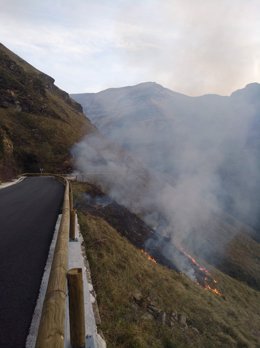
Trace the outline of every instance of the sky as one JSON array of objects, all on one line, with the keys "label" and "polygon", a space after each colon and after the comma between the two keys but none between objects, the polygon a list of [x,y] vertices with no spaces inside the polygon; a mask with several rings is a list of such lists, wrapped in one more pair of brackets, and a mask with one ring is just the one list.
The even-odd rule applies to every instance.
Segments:
[{"label": "sky", "polygon": [[106,88],[127,86],[147,81],[153,81],[175,91],[194,96],[210,93],[227,95],[251,82],[260,82],[260,0],[94,0],[0,0],[0,42],[40,70],[53,77],[59,87],[70,93],[97,92]]}]

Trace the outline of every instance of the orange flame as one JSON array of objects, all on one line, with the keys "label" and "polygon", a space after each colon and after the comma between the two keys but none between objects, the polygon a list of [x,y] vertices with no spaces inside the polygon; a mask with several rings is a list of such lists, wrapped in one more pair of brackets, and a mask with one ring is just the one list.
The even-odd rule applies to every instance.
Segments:
[{"label": "orange flame", "polygon": [[222,296],[223,296],[221,292],[216,288],[214,288],[210,287],[207,283],[207,285],[205,285],[204,289],[209,291],[217,295]]},{"label": "orange flame", "polygon": [[[181,248],[180,249],[185,256],[191,261],[191,263],[195,265],[199,270],[205,274],[204,280],[205,284],[203,285],[202,285],[204,289],[209,291],[217,295],[222,296],[224,295],[215,287],[214,287],[207,282],[217,284],[217,282],[211,275],[207,269],[199,264],[195,259]],[[200,283],[198,282],[197,282],[198,284]]]},{"label": "orange flame", "polygon": [[157,263],[155,259],[146,252],[145,250],[141,249],[141,252],[146,256],[148,260],[156,264]]},{"label": "orange flame", "polygon": [[197,266],[200,271],[204,272],[204,273],[209,275],[209,271],[204,267],[199,264],[195,259],[181,248],[180,250],[182,251],[182,252],[193,264]]}]

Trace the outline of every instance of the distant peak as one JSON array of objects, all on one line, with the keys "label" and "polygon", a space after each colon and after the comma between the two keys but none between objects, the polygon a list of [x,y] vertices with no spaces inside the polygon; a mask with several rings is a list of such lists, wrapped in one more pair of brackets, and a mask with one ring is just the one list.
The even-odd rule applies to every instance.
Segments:
[{"label": "distant peak", "polygon": [[166,88],[161,85],[155,82],[151,82],[150,81],[146,82],[143,82],[138,84],[132,87],[141,88],[148,88],[158,89],[162,89]]},{"label": "distant peak", "polygon": [[254,83],[250,83],[245,86],[245,89],[255,90],[256,89],[260,89],[260,84],[256,82],[252,82]]},{"label": "distant peak", "polygon": [[137,86],[160,86],[158,83],[150,81],[146,82],[143,82],[136,85]]},{"label": "distant peak", "polygon": [[260,95],[260,84],[256,82],[248,84],[242,89],[240,89],[236,91],[231,94],[231,97],[242,97],[242,96],[248,100],[252,100],[259,97]]}]

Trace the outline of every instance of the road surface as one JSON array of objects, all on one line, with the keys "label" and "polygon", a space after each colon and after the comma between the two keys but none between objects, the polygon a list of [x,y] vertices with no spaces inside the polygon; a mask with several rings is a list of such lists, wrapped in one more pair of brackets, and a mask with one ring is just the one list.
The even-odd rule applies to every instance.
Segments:
[{"label": "road surface", "polygon": [[0,348],[24,348],[38,294],[44,269],[58,214],[62,206],[64,190],[64,186],[53,178],[49,177],[30,177],[19,183],[9,187],[0,190]]}]

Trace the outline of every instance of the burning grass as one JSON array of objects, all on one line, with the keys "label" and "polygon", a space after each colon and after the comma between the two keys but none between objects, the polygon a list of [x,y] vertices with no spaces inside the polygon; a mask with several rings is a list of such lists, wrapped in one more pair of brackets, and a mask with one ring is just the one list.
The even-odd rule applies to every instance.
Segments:
[{"label": "burning grass", "polygon": [[[185,252],[183,248],[172,245],[171,250],[172,255],[179,259],[182,259],[183,268],[179,270],[171,257],[165,257],[163,250],[166,244],[168,248],[169,241],[167,239],[163,240],[156,232],[149,227],[139,218],[134,214],[130,213],[127,209],[118,204],[109,197],[93,186],[89,186],[90,192],[84,194],[81,198],[82,203],[77,203],[84,211],[96,216],[102,217],[119,232],[126,237],[145,254],[147,258],[156,263],[157,262],[170,268],[184,273],[189,276],[199,285],[215,294],[221,295],[221,293],[216,287],[216,282],[207,270],[199,264],[192,256]],[[149,245],[147,244],[147,240],[149,240]]]},{"label": "burning grass", "polygon": [[150,261],[156,264],[157,264],[157,261],[145,251],[146,250],[141,249],[141,253]]},{"label": "burning grass", "polygon": [[[99,307],[102,321],[102,329],[105,335],[109,347],[145,347],[149,348],[172,347],[258,347],[260,334],[259,293],[240,282],[210,267],[206,271],[219,281],[219,290],[225,294],[225,299],[221,296],[216,296],[212,290],[207,291],[181,274],[155,263],[147,258],[145,254],[135,247],[112,226],[104,216],[98,216],[83,209],[83,205],[78,204],[78,209],[82,209],[79,215],[81,228],[84,238],[93,278],[94,286],[98,296]],[[90,190],[94,188],[88,185],[75,184],[76,195],[80,201],[82,191]],[[179,320],[169,320],[173,317],[184,318],[186,317],[186,326]],[[157,309],[157,315],[151,315],[150,308]]]},{"label": "burning grass", "polygon": [[209,291],[216,295],[221,296],[224,298],[224,296],[221,291],[217,288],[217,280],[213,278],[213,277],[207,269],[201,265],[190,255],[181,248],[180,247],[181,252],[186,256],[190,263],[192,268],[193,268],[195,275],[195,282],[199,285],[203,287],[204,289]]},{"label": "burning grass", "polygon": [[[178,248],[178,251],[182,253],[185,257],[190,265],[189,266],[191,270],[192,268],[193,273],[192,280],[198,285],[202,287],[206,290],[211,292],[216,295],[221,296],[225,298],[221,291],[217,288],[217,281],[206,268],[201,265],[190,255],[181,248]],[[146,251],[142,249],[141,248],[141,252],[145,255],[148,260],[152,262],[157,263],[153,256],[152,256]]]}]

